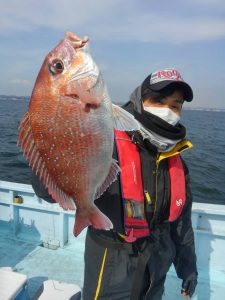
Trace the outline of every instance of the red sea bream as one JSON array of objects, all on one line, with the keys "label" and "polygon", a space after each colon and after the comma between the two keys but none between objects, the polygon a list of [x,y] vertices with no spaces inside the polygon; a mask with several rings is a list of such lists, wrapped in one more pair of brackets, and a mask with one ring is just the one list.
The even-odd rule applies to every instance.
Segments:
[{"label": "red sea bream", "polygon": [[111,103],[107,90],[99,70],[88,50],[88,38],[82,39],[68,31],[63,39],[46,57],[37,77],[30,100],[28,112],[24,116],[20,126],[20,133],[18,141],[30,165],[54,199],[64,209],[76,210],[74,232],[75,237],[87,226],[91,225],[98,229],[110,230],[113,226],[111,222],[94,204],[94,200],[100,196],[117,177],[120,168],[112,157],[114,141],[114,128],[121,130],[134,130],[139,129],[139,125],[132,116],[121,108]]}]

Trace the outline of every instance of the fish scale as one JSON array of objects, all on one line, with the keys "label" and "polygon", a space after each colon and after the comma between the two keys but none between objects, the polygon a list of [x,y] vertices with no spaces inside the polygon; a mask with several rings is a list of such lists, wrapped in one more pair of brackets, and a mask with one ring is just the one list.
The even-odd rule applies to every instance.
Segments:
[{"label": "fish scale", "polygon": [[64,39],[46,56],[38,75],[32,93],[28,111],[24,116],[20,126],[20,132],[18,141],[33,171],[37,173],[40,179],[54,200],[64,209],[76,210],[74,232],[75,237],[87,226],[91,225],[98,229],[108,230],[113,228],[113,223],[94,205],[94,200],[102,194],[117,178],[120,169],[117,163],[112,157],[114,142],[114,128],[121,130],[136,130],[140,129],[138,122],[128,113],[121,108],[112,104],[108,95],[107,90],[99,70],[88,51],[88,39],[82,39],[72,33],[66,33]]}]

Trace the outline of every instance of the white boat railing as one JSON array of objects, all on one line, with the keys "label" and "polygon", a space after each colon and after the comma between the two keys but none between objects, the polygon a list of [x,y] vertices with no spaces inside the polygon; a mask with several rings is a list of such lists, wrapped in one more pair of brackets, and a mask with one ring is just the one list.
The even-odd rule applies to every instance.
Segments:
[{"label": "white boat railing", "polygon": [[[73,235],[73,231],[75,212],[69,211],[65,211],[60,208],[58,204],[50,204],[36,196],[31,185],[17,183],[4,181],[0,181],[0,229],[5,230],[16,236],[33,240],[41,243],[43,242],[56,245],[63,247],[68,243],[79,242],[84,243],[84,236],[85,232],[75,239]],[[221,260],[221,253],[223,253],[225,248],[225,205],[198,203],[193,203],[192,216],[192,222],[195,233],[196,243],[196,250],[198,258],[198,264],[203,267],[206,265],[217,269],[223,271],[225,270],[225,260]],[[22,197],[22,204],[15,203],[14,198],[16,196]],[[204,249],[204,255],[201,254]]]},{"label": "white boat railing", "polygon": [[[53,249],[60,247],[66,247],[67,244],[84,250],[85,229],[76,239],[73,235],[73,229],[75,218],[75,212],[69,211],[65,211],[60,208],[58,204],[50,204],[36,196],[31,185],[17,183],[4,181],[0,181],[0,235],[5,233],[18,239],[36,242],[40,245]],[[225,291],[225,261],[223,257],[225,246],[225,205],[198,203],[193,203],[192,216],[192,222],[195,235],[197,261],[199,274],[198,295],[193,299],[223,299]],[[174,283],[174,290],[179,289],[175,272],[172,266],[169,272],[171,276],[168,277],[168,291]],[[165,296],[169,299],[175,299],[172,295],[171,297]],[[197,297],[201,294],[201,298]]]},{"label": "white boat railing", "polygon": [[[75,211],[66,211],[60,208],[58,204],[51,204],[36,196],[31,185],[24,184],[4,181],[0,181],[0,229],[5,230],[9,230],[13,235],[27,239],[31,239],[33,241],[57,244],[62,247],[73,240],[73,228]],[[14,200],[16,196],[22,197],[22,204]]]}]

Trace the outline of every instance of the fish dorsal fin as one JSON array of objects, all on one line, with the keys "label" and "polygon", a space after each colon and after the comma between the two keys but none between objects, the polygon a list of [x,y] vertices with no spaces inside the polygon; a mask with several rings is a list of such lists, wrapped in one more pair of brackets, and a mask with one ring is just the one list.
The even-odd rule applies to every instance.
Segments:
[{"label": "fish dorsal fin", "polygon": [[131,131],[140,130],[141,126],[139,122],[134,118],[134,116],[122,108],[114,104],[112,104],[113,113],[114,117],[114,125],[115,129],[123,131]]},{"label": "fish dorsal fin", "polygon": [[95,195],[95,199],[98,199],[106,190],[117,178],[118,173],[121,171],[120,166],[119,168],[118,162],[114,159],[113,158],[110,170],[107,177],[106,178],[102,185],[99,187],[98,188]]},{"label": "fish dorsal fin", "polygon": [[18,139],[18,145],[22,148],[23,153],[32,169],[37,174],[38,174],[40,179],[44,185],[48,190],[49,194],[53,197],[54,200],[58,202],[61,207],[66,210],[68,209],[73,210],[75,209],[75,205],[73,199],[60,189],[56,184],[49,173],[45,163],[41,156],[39,151],[34,141],[30,124],[30,117],[28,111],[24,116],[19,127],[20,131]]}]

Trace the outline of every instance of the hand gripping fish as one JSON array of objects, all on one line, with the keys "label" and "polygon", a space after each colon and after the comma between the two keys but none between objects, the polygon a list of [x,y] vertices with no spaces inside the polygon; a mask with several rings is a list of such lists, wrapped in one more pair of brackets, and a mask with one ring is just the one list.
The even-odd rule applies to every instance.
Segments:
[{"label": "hand gripping fish", "polygon": [[114,128],[127,131],[140,129],[139,124],[134,117],[119,107],[111,103],[107,90],[99,70],[88,50],[88,38],[82,39],[68,31],[64,38],[46,57],[37,77],[32,93],[29,105],[29,109],[21,121],[18,142],[22,149],[25,156],[33,170],[38,174],[40,179],[54,200],[65,210],[76,210],[74,233],[76,237],[87,226],[91,225],[96,228],[108,230],[114,227],[111,222],[93,203],[109,186],[116,179],[120,169],[117,163],[112,157],[114,142]]}]

